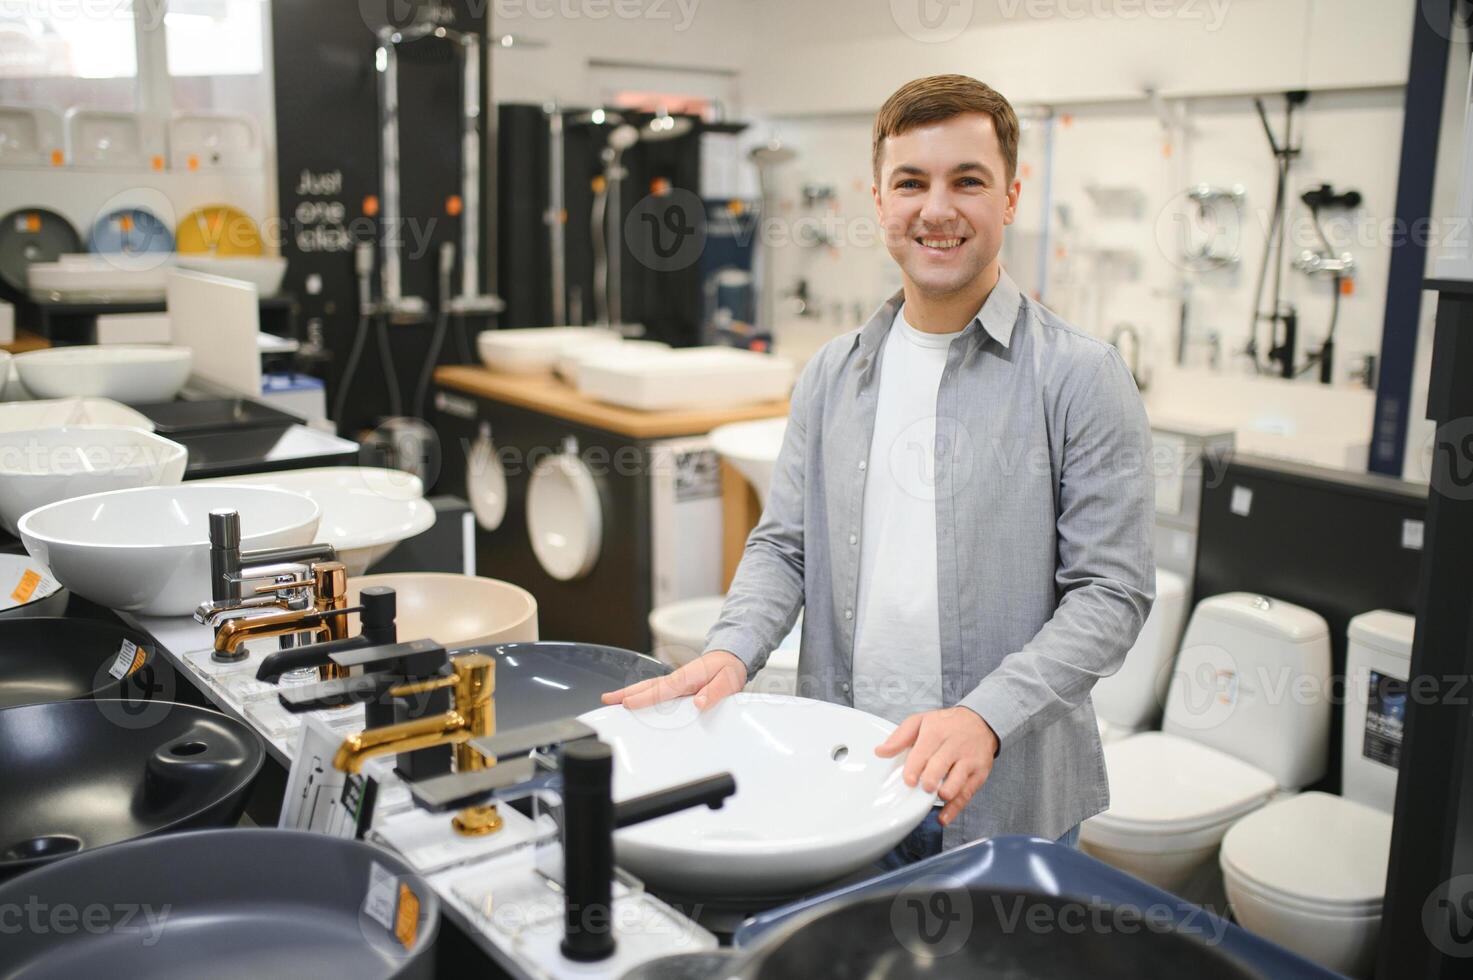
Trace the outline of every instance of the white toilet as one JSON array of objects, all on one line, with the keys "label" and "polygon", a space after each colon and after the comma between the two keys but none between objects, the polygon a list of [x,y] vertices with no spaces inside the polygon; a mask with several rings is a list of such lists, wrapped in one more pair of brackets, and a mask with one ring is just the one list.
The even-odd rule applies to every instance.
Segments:
[{"label": "white toilet", "polygon": [[1096,682],[1092,695],[1102,742],[1109,743],[1152,727],[1162,711],[1169,685],[1172,663],[1176,655],[1186,615],[1186,581],[1179,574],[1157,568],[1155,576],[1156,600],[1139,634],[1118,672]]},{"label": "white toilet", "polygon": [[[674,668],[681,667],[698,657],[704,649],[707,636],[718,620],[726,596],[717,595],[683,600],[657,607],[647,618],[654,642],[653,657]],[[746,685],[747,692],[794,695],[798,693],[797,669],[801,643],[802,612],[786,638],[771,652],[765,665]]]},{"label": "white toilet", "polygon": [[1346,705],[1343,741],[1343,797],[1313,792],[1269,805],[1238,822],[1224,837],[1220,854],[1225,889],[1237,920],[1245,927],[1334,970],[1352,976],[1370,976],[1374,968],[1392,827],[1392,816],[1415,619],[1398,613],[1377,610],[1352,619],[1348,632]]},{"label": "white toilet", "polygon": [[1104,747],[1112,806],[1081,826],[1081,846],[1096,857],[1167,890],[1178,891],[1211,862],[1228,827],[1281,792],[1294,791],[1323,777],[1328,752],[1330,651],[1328,626],[1319,614],[1292,604],[1246,593],[1231,593],[1204,599],[1194,610],[1172,675],[1162,731],[1134,734]]}]

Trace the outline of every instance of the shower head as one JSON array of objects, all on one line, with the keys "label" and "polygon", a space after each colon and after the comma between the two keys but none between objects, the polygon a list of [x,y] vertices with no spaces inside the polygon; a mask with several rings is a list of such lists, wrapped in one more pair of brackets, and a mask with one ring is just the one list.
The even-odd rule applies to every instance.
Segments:
[{"label": "shower head", "polygon": [[748,155],[749,159],[759,167],[773,166],[788,162],[797,157],[797,151],[785,145],[778,138],[774,137],[764,144],[753,148]]},{"label": "shower head", "polygon": [[641,140],[641,132],[632,125],[619,124],[608,135],[608,146],[618,152],[623,152]]},{"label": "shower head", "polygon": [[678,138],[685,135],[691,131],[692,125],[691,120],[687,117],[675,117],[663,109],[640,130],[640,137],[647,142],[655,142]]}]

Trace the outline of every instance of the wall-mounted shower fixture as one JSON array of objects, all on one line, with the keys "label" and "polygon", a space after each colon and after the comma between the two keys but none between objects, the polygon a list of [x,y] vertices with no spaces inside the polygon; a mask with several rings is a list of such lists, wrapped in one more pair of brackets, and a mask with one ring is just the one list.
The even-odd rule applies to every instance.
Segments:
[{"label": "wall-mounted shower fixture", "polygon": [[[798,152],[773,135],[767,142],[752,149],[747,156],[757,168],[760,196],[758,231],[772,215],[776,200],[772,170],[795,159]],[[774,257],[770,243],[762,241],[759,233],[758,247],[761,258],[758,285],[760,314],[756,326],[759,332],[773,333],[776,323],[777,294]]]}]

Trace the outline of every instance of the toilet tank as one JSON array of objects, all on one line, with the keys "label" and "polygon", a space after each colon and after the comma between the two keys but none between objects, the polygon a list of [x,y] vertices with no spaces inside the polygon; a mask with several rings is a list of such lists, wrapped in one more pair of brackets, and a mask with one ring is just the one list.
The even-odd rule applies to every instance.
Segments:
[{"label": "toilet tank", "polygon": [[1232,755],[1267,772],[1284,789],[1297,789],[1321,779],[1327,768],[1331,706],[1329,629],[1324,619],[1313,611],[1284,601],[1247,593],[1229,593],[1202,600],[1193,612],[1172,675],[1163,726],[1165,732],[1196,741]]},{"label": "toilet tank", "polygon": [[1343,796],[1389,813],[1394,809],[1395,793],[1406,708],[1406,691],[1416,619],[1402,613],[1380,610],[1357,615],[1349,624],[1346,675],[1345,721],[1342,739]]},{"label": "toilet tank", "polygon": [[1157,568],[1155,579],[1155,602],[1136,640],[1117,673],[1100,679],[1093,688],[1092,697],[1097,715],[1110,724],[1133,731],[1149,727],[1161,713],[1170,680],[1172,663],[1175,657],[1185,619],[1187,598],[1185,580],[1179,574]]}]

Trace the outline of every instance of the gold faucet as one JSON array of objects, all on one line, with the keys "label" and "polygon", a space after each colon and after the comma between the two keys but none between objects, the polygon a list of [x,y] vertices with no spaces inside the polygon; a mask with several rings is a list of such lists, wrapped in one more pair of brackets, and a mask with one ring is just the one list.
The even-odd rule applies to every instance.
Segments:
[{"label": "gold faucet", "polygon": [[[453,709],[441,714],[364,731],[347,737],[334,755],[333,767],[348,773],[358,773],[366,759],[445,745],[455,745],[455,771],[465,773],[494,766],[496,759],[486,757],[469,744],[470,740],[495,734],[494,687],[494,659],[484,654],[470,654],[452,659],[453,675],[395,686],[387,692],[390,697],[405,697],[453,687]],[[503,822],[494,804],[483,804],[460,810],[452,821],[455,831],[465,836],[480,836],[500,830]]]},{"label": "gold faucet", "polygon": [[[285,599],[267,606],[281,611],[232,619],[219,626],[214,637],[214,651],[217,658],[223,660],[239,658],[240,646],[251,640],[309,632],[319,642],[348,638],[348,614],[324,615],[347,608],[347,575],[345,565],[337,560],[312,563],[310,582],[302,579],[262,586],[255,590],[258,595],[279,594],[286,590],[310,587],[314,599],[307,609],[286,609]],[[344,669],[329,663],[319,668],[319,677],[324,680],[347,676]],[[308,616],[319,617],[313,622],[302,622]]]}]

